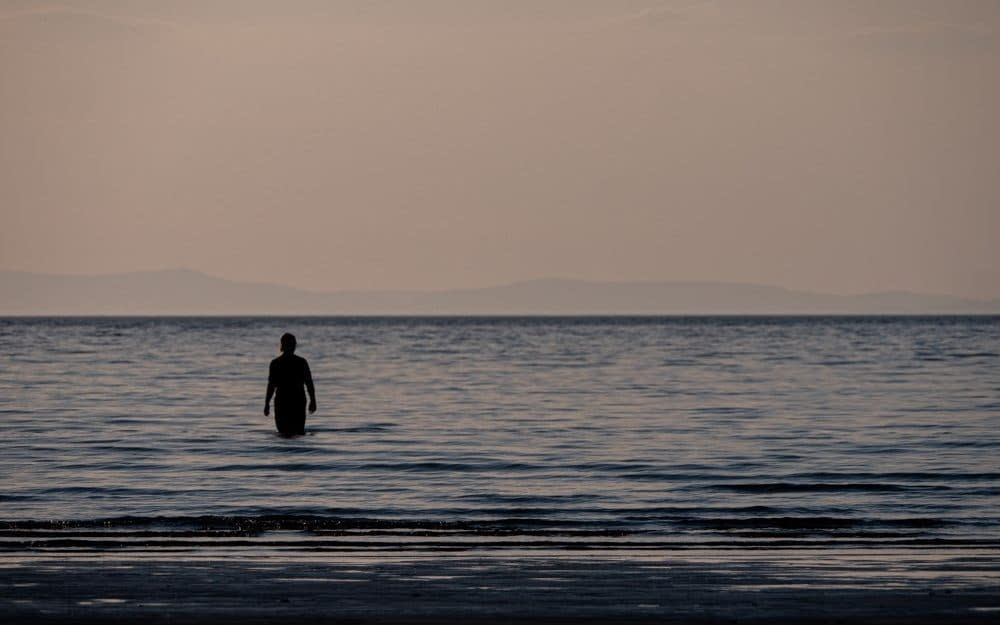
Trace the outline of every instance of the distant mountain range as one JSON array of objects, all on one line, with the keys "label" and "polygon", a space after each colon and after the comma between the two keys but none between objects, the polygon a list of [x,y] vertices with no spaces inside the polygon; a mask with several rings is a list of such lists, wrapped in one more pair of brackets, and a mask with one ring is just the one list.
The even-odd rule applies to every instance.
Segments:
[{"label": "distant mountain range", "polygon": [[676,281],[604,282],[561,279],[532,280],[494,287],[432,291],[356,291],[316,292],[271,284],[230,281],[187,269],[88,276],[55,275],[0,271],[0,315],[214,315],[237,314],[294,315],[560,315],[583,314],[674,315],[707,314],[1000,314],[1000,300],[985,301],[901,292],[887,292],[848,296],[795,291],[777,287],[736,283]]}]

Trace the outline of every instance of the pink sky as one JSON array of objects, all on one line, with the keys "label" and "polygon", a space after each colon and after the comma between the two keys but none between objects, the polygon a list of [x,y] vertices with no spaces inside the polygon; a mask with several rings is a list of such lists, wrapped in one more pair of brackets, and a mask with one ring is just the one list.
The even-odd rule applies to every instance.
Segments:
[{"label": "pink sky", "polygon": [[1000,298],[1000,2],[849,0],[779,2],[611,0],[304,2],[2,2],[0,9],[0,269],[87,274],[185,266],[232,279],[268,281],[322,290],[480,286],[547,276],[611,280],[678,279],[741,281],[840,293],[898,289]]}]

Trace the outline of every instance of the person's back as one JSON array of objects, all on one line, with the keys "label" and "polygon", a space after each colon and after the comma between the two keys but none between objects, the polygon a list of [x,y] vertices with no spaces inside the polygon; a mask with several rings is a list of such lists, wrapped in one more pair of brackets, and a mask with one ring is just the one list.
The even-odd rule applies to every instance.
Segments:
[{"label": "person's back", "polygon": [[264,414],[269,416],[271,397],[275,399],[275,423],[278,430],[282,435],[303,435],[306,416],[306,390],[310,399],[308,407],[310,414],[316,411],[315,391],[308,363],[305,359],[294,354],[297,339],[292,335],[287,333],[281,337],[281,347],[282,355],[272,360],[270,364]]}]

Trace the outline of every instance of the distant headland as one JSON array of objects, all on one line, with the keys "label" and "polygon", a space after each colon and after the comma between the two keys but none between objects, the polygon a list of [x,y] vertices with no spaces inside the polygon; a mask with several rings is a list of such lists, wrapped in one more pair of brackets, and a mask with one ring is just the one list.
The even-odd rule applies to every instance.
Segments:
[{"label": "distant headland", "polygon": [[428,291],[352,291],[316,292],[273,284],[233,281],[186,269],[83,276],[0,271],[0,315],[494,315],[742,315],[903,314],[1000,314],[1000,300],[974,300],[951,296],[896,292],[840,295],[791,290],[774,286],[704,281],[657,281],[609,282],[563,279],[530,280],[492,287]]}]

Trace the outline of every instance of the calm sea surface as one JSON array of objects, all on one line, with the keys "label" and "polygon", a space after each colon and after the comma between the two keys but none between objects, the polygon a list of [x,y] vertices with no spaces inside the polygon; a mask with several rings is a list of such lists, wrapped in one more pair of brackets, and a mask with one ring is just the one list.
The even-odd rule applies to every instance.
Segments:
[{"label": "calm sea surface", "polygon": [[[0,526],[13,541],[29,531],[101,528],[170,532],[249,533],[288,529],[317,535],[439,532],[454,537],[538,536],[563,540],[627,540],[679,544],[997,544],[1000,538],[1000,317],[882,318],[240,318],[0,319]],[[320,410],[307,421],[308,436],[286,440],[275,435],[273,419],[262,414],[267,367],[285,330],[296,334],[316,380]]]}]

